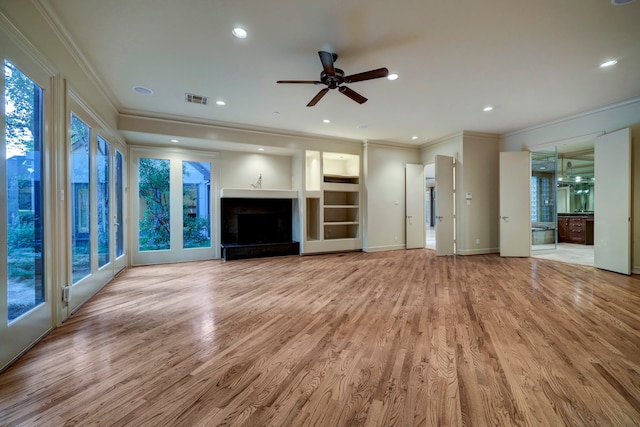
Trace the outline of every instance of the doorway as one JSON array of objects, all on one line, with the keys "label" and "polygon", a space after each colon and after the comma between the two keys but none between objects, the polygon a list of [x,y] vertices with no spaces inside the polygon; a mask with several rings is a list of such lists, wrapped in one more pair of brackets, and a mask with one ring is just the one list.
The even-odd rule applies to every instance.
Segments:
[{"label": "doorway", "polygon": [[[555,260],[567,263],[594,266],[594,170],[595,164],[594,141],[557,147],[553,150],[532,152],[532,237],[532,257]],[[552,196],[550,191],[546,196],[543,180],[552,178],[555,194],[551,199],[556,203],[547,203],[547,196]],[[535,235],[547,232],[542,229],[550,229],[553,224],[554,242],[536,240]],[[534,222],[534,212],[540,216],[546,213],[548,218],[553,208],[556,212],[552,223]],[[546,218],[535,218],[541,221]]]},{"label": "doorway", "polygon": [[212,191],[215,157],[209,153],[194,153],[182,151],[136,148],[131,150],[132,210],[132,219],[131,248],[133,265],[140,265],[210,259],[218,257],[220,238],[212,232],[216,229]]},{"label": "doorway", "polygon": [[436,233],[435,229],[436,211],[436,189],[435,162],[424,166],[425,186],[425,247],[428,249],[436,250]]}]

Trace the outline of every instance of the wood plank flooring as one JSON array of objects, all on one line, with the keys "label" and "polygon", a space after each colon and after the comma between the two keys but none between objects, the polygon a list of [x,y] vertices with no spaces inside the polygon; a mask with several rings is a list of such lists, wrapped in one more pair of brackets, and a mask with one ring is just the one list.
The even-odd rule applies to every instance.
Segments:
[{"label": "wood plank flooring", "polygon": [[378,253],[355,253],[231,261],[211,261],[130,268],[0,376],[0,426],[218,426],[447,426],[526,425],[619,426],[640,425],[640,279],[589,268],[536,259],[502,259],[494,255],[436,258],[432,251],[415,250]]}]

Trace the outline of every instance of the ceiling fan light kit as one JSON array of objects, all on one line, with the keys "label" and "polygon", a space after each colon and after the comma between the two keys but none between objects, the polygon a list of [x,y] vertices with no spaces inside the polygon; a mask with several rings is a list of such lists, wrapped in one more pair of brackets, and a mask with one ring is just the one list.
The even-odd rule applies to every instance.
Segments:
[{"label": "ceiling fan light kit", "polygon": [[341,93],[360,104],[366,102],[367,98],[344,85],[361,81],[386,77],[390,74],[387,68],[381,68],[346,76],[343,70],[335,67],[334,64],[338,57],[337,54],[324,51],[319,51],[318,53],[324,70],[320,74],[320,80],[278,80],[277,83],[282,84],[311,84],[318,85],[323,84],[328,87],[321,89],[307,105],[307,107],[312,107],[331,89],[337,89]]}]

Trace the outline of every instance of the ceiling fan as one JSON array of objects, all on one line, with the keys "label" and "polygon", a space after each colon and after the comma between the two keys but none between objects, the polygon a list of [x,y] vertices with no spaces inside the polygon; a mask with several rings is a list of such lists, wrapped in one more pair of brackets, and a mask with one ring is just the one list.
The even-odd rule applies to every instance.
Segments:
[{"label": "ceiling fan", "polygon": [[362,104],[368,100],[366,98],[343,84],[347,83],[351,83],[385,77],[387,77],[389,72],[387,68],[381,68],[351,75],[345,76],[344,70],[334,67],[334,62],[339,58],[337,54],[324,51],[319,51],[318,53],[323,66],[323,70],[320,75],[320,80],[278,80],[277,83],[282,84],[311,84],[318,85],[325,84],[327,87],[321,90],[316,95],[307,105],[307,107],[312,107],[331,89],[337,89],[342,93],[360,104]]}]

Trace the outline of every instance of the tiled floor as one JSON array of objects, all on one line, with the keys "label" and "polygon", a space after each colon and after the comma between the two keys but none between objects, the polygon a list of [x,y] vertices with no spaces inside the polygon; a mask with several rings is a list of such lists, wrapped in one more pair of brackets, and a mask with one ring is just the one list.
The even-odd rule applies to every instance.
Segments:
[{"label": "tiled floor", "polygon": [[555,252],[536,255],[532,252],[532,257],[559,261],[574,264],[593,266],[594,264],[594,245],[587,245],[564,243],[559,243]]},{"label": "tiled floor", "polygon": [[[559,261],[573,264],[577,264],[590,266],[594,265],[594,245],[587,245],[564,243],[560,243],[554,251],[554,245],[539,245],[535,248],[544,250],[545,253],[536,254],[535,250],[532,251],[532,257]],[[426,249],[435,249],[435,227],[426,226]]]},{"label": "tiled floor", "polygon": [[426,226],[426,243],[425,247],[428,249],[434,249],[436,248],[435,243],[436,243],[435,226]]}]

